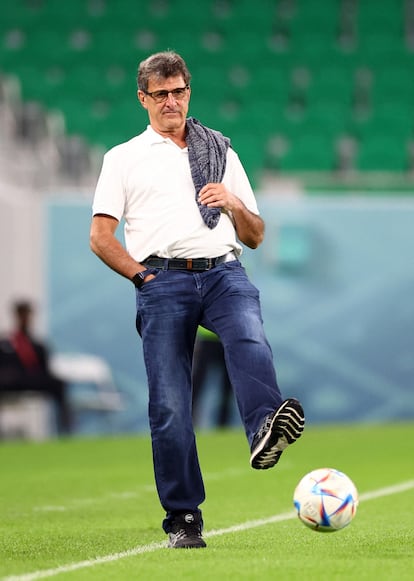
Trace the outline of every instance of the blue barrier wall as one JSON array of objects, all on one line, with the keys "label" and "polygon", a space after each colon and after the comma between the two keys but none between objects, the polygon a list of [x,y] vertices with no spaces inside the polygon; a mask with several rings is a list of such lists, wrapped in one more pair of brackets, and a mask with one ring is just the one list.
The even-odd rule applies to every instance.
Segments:
[{"label": "blue barrier wall", "polygon": [[[288,201],[260,196],[259,205],[266,224],[266,241],[257,251],[245,250],[243,261],[253,281],[260,288],[266,330],[273,350],[280,386],[285,396],[295,395],[303,401],[309,422],[378,421],[414,418],[414,204],[411,199],[352,197],[348,198],[314,197]],[[140,343],[134,327],[134,290],[129,282],[109,270],[89,250],[90,203],[74,200],[48,203],[48,283],[51,339],[55,350],[62,352],[87,352],[103,356],[111,366],[115,380],[127,403],[125,411],[116,414],[115,426],[118,431],[147,430],[147,405],[146,382]]]}]

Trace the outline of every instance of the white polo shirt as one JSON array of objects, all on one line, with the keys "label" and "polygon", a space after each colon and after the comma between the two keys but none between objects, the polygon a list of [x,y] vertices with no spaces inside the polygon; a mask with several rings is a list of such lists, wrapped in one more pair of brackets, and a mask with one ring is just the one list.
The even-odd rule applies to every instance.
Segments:
[{"label": "white polo shirt", "polygon": [[[195,190],[190,171],[187,148],[182,149],[169,138],[165,138],[148,126],[144,132],[128,141],[114,147],[106,153],[94,196],[93,214],[107,214],[119,220],[125,219],[125,239],[126,249],[133,258],[140,262],[151,255],[169,258],[182,258],[217,257],[233,250],[238,257],[242,252],[231,217],[223,211],[217,226],[213,230],[207,227],[202,218],[195,199]],[[255,198],[247,176],[236,153],[229,147],[223,182],[229,191],[238,196],[251,212],[259,214]]]}]

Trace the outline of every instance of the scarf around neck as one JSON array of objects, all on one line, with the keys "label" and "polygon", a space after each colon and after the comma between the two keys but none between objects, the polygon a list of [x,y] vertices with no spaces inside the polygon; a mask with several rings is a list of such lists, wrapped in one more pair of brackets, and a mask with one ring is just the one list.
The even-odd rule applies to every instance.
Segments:
[{"label": "scarf around neck", "polygon": [[188,117],[186,124],[187,130],[186,139],[188,150],[190,169],[196,193],[196,201],[203,219],[207,226],[212,229],[218,224],[221,213],[221,208],[211,208],[199,203],[198,198],[199,191],[208,183],[220,183],[223,178],[226,167],[226,160],[227,150],[230,145],[230,139],[224,136],[219,132],[206,127],[193,117]]}]

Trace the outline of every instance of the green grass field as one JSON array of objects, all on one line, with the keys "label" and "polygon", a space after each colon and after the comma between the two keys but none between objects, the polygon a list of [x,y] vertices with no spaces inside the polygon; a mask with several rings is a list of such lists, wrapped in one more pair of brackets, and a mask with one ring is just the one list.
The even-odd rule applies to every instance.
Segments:
[{"label": "green grass field", "polygon": [[[166,536],[159,527],[163,516],[154,487],[149,436],[53,441],[42,443],[1,443],[0,448],[0,581],[33,581],[37,579],[144,581],[172,579],[269,579],[292,580],[335,579],[410,580],[414,578],[414,423],[379,426],[308,427],[301,440],[285,452],[276,468],[266,471],[254,471],[249,466],[249,449],[243,433],[238,430],[198,434],[199,453],[206,484],[207,499],[203,507],[207,550],[166,550]],[[329,465],[346,472],[358,487],[361,499],[356,517],[349,527],[332,534],[316,533],[305,527],[293,514],[292,492],[301,477],[310,470]]]}]

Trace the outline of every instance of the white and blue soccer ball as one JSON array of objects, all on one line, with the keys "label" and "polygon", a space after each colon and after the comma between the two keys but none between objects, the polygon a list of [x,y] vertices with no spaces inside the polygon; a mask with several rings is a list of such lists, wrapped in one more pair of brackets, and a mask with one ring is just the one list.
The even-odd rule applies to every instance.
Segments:
[{"label": "white and blue soccer ball", "polygon": [[294,503],[299,519],[307,526],[316,531],[323,532],[333,532],[344,528],[354,519],[358,504],[358,492],[352,480],[345,474],[333,468],[322,468],[314,470],[303,477],[298,484],[294,492]]}]

